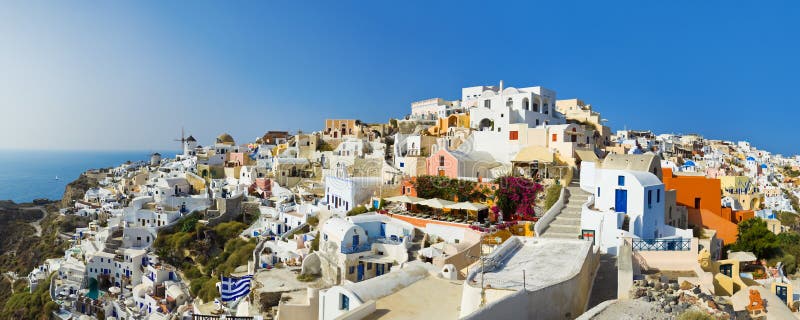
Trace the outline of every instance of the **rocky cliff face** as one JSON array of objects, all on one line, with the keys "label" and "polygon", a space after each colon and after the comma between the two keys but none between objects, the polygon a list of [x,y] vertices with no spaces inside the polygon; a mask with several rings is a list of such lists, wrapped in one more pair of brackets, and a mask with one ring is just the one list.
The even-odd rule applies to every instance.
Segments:
[{"label": "rocky cliff face", "polygon": [[77,200],[82,199],[85,193],[88,189],[93,188],[98,186],[98,181],[83,174],[79,178],[72,182],[67,185],[61,200],[60,207],[65,208],[72,207],[74,201]]}]

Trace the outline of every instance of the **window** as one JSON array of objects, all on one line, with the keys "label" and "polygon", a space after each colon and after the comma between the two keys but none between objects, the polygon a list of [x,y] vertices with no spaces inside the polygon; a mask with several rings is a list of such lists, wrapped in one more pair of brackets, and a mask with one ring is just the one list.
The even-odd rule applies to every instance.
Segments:
[{"label": "window", "polygon": [[355,267],[354,266],[350,266],[349,269],[349,274],[353,274],[355,270]]},{"label": "window", "polygon": [[372,268],[372,264],[373,263],[369,262],[367,264],[367,270],[371,270]]},{"label": "window", "polygon": [[619,177],[618,175],[618,186],[624,186],[625,184],[625,177],[620,175]]},{"label": "window", "polygon": [[404,167],[404,163],[402,161],[400,164],[400,168],[403,168]]},{"label": "window", "polygon": [[504,116],[503,112],[502,114],[501,112],[501,118],[505,117]]},{"label": "window", "polygon": [[349,297],[343,294],[341,294],[340,297],[340,310],[349,310]]},{"label": "window", "polygon": [[518,140],[518,131],[509,131],[509,140]]},{"label": "window", "polygon": [[444,156],[440,156],[439,159],[439,166],[445,166],[445,158]]},{"label": "window", "polygon": [[487,108],[491,108],[491,104],[490,100],[486,99],[488,100],[484,100],[484,107]]},{"label": "window", "polygon": [[535,124],[537,126],[539,126],[540,122],[540,120],[538,119],[536,119]]},{"label": "window", "polygon": [[523,104],[523,108],[524,110],[529,111],[530,109],[529,110],[530,105],[529,100],[528,98],[524,98],[522,104]]},{"label": "window", "polygon": [[513,102],[512,98],[508,98],[508,100],[506,102],[506,107],[512,107],[513,103]]},{"label": "window", "polygon": [[729,277],[731,277],[732,273],[732,264],[724,264],[726,265],[721,265],[719,266],[720,272],[721,273]]},{"label": "window", "polygon": [[661,190],[659,189],[657,189],[656,198],[656,203],[660,203],[661,194]]},{"label": "window", "polygon": [[552,134],[552,138],[551,138],[553,142],[556,142],[557,140],[557,134]]},{"label": "window", "polygon": [[648,208],[652,208],[652,190],[648,190],[647,203],[648,201]]},{"label": "window", "polygon": [[600,187],[598,187],[597,190],[597,197],[599,198],[601,194]]}]

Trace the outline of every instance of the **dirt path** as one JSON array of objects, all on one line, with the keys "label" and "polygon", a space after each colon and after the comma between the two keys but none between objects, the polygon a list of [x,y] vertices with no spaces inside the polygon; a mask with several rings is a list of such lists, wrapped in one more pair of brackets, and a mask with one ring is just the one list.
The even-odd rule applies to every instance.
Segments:
[{"label": "dirt path", "polygon": [[39,219],[33,222],[28,223],[34,227],[36,231],[35,235],[40,238],[42,234],[42,229],[40,223],[45,217],[47,217],[48,213],[43,207],[39,206],[35,207],[29,208],[26,208],[26,210],[40,210],[43,214],[42,218]]}]

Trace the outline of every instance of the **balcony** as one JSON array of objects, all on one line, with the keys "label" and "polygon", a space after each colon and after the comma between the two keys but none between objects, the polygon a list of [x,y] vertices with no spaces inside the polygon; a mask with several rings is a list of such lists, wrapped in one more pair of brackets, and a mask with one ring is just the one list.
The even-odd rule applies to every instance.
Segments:
[{"label": "balcony", "polygon": [[362,252],[371,250],[371,245],[370,243],[367,243],[356,246],[344,247],[341,248],[341,253],[348,254],[350,254]]},{"label": "balcony", "polygon": [[632,242],[632,249],[638,251],[687,251],[691,250],[691,239],[634,239]]}]

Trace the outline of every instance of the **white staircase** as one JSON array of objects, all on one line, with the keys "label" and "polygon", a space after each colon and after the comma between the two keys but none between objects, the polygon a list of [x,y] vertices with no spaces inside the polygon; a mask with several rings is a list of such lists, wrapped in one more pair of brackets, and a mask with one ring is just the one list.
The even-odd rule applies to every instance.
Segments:
[{"label": "white staircase", "polygon": [[578,181],[575,179],[566,187],[566,203],[564,207],[544,231],[540,236],[546,238],[559,238],[578,239],[580,235],[581,207],[588,199],[590,194],[580,189]]}]

